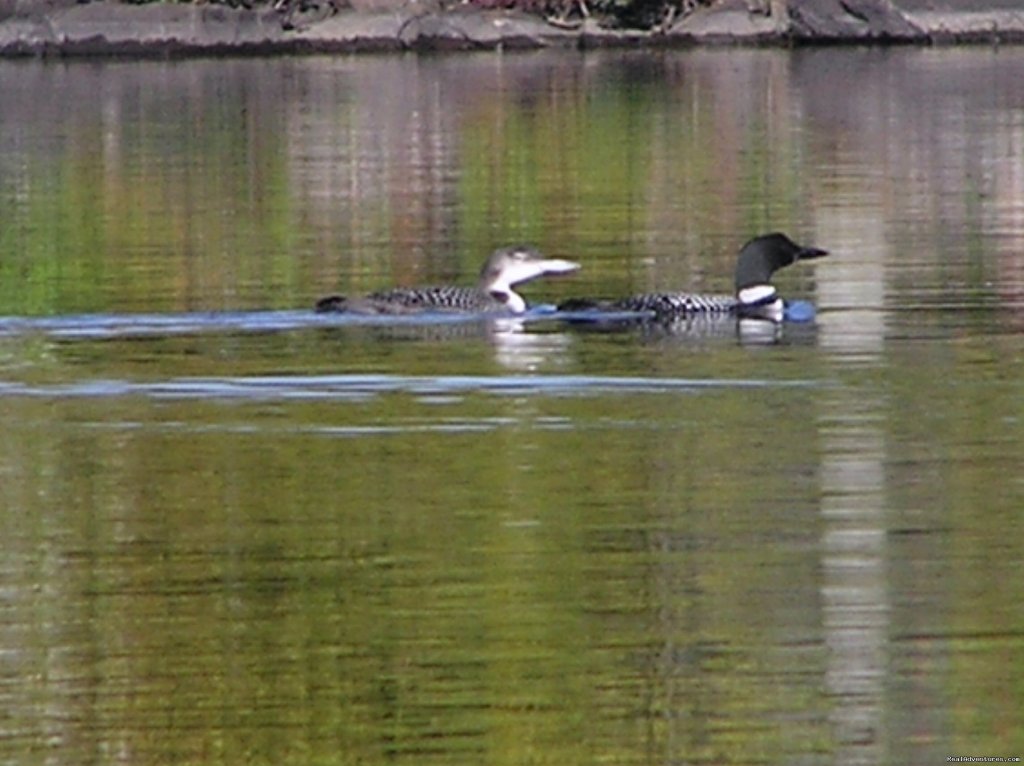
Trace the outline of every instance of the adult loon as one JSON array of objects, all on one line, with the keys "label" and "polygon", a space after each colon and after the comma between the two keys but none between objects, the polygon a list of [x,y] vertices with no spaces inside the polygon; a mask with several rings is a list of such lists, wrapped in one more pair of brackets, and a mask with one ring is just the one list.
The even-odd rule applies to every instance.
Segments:
[{"label": "adult loon", "polygon": [[817,258],[829,254],[826,250],[798,245],[781,232],[754,237],[742,247],[738,256],[735,274],[735,295],[726,295],[683,293],[644,293],[617,300],[606,301],[583,298],[570,299],[558,305],[559,312],[626,312],[653,315],[657,320],[697,315],[733,315],[743,318],[767,319],[778,322],[784,318],[786,305],[770,281],[774,272],[797,261]]},{"label": "adult loon", "polygon": [[528,246],[502,247],[493,252],[483,265],[476,285],[472,287],[450,286],[410,287],[398,287],[355,298],[333,295],[320,299],[314,307],[317,313],[346,312],[364,314],[403,314],[432,312],[493,313],[521,314],[527,310],[527,302],[513,287],[548,274],[561,274],[578,270],[579,264],[567,260],[546,258],[535,248]]}]

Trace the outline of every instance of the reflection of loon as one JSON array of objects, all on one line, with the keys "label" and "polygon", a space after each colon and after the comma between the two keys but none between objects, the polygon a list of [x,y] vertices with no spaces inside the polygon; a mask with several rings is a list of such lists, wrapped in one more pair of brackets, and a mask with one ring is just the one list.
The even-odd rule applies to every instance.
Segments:
[{"label": "reflection of loon", "polygon": [[780,321],[784,318],[785,303],[771,283],[774,271],[798,261],[820,257],[828,254],[825,250],[797,245],[784,234],[774,233],[754,238],[746,243],[739,253],[735,275],[735,296],[685,293],[647,293],[610,301],[587,299],[571,299],[559,304],[559,310],[569,312],[593,312],[599,316],[601,312],[634,312],[652,315],[659,320],[698,315],[724,315]]},{"label": "reflection of loon", "polygon": [[574,271],[579,268],[579,264],[566,260],[546,258],[533,247],[515,246],[498,249],[484,263],[476,287],[447,286],[395,288],[352,299],[337,295],[325,297],[316,303],[316,312],[347,312],[363,314],[403,314],[433,312],[497,313],[521,314],[527,310],[526,301],[512,287],[547,274],[559,274]]}]

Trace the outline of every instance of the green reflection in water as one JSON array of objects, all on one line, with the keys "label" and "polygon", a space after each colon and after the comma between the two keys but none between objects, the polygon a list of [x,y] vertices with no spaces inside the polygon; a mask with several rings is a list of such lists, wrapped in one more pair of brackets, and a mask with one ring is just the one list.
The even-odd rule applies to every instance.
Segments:
[{"label": "green reflection in water", "polygon": [[[0,297],[5,315],[232,307],[230,296],[241,285],[260,282],[270,288],[286,288],[294,282],[296,264],[289,250],[293,235],[280,121],[262,100],[244,88],[226,87],[231,69],[220,73],[190,63],[129,65],[12,67],[12,78],[21,77],[66,98],[49,123],[35,126],[43,135],[20,166],[9,197],[0,208],[0,240],[5,256],[0,263]],[[91,88],[109,92],[108,101],[82,107],[83,94]],[[13,98],[14,114],[31,111]],[[118,110],[113,116],[102,110],[105,104]]]},{"label": "green reflection in water", "polygon": [[[646,763],[684,754],[731,760],[819,748],[823,722],[814,710],[815,688],[797,672],[796,654],[814,662],[813,597],[793,600],[813,559],[813,474],[795,467],[813,459],[813,438],[793,460],[795,475],[775,478],[758,468],[762,447],[738,414],[737,393],[608,399],[508,399],[471,395],[458,405],[431,405],[398,394],[356,405],[218,406],[209,403],[83,402],[19,402],[6,413],[11,488],[44,480],[49,491],[42,497],[4,498],[25,513],[6,516],[7,574],[18,595],[8,630],[55,634],[37,645],[75,647],[68,656],[23,647],[16,661],[20,676],[39,678],[40,697],[70,704],[69,714],[53,718],[22,695],[13,714],[22,738],[50,737],[55,753],[114,748],[141,760],[310,762],[431,761]],[[460,420],[478,423],[483,432],[334,437],[322,425],[442,425],[455,406]],[[29,595],[53,566],[64,573],[45,594]],[[763,640],[766,631],[779,640],[811,641],[793,654]],[[760,491],[790,498],[774,512],[759,505]],[[804,719],[782,737],[771,722],[780,715]],[[763,405],[788,408],[789,394],[765,392]],[[724,451],[737,463],[738,473],[721,471]],[[705,424],[708,417],[737,426],[722,430]],[[783,543],[767,556],[761,542]]]}]

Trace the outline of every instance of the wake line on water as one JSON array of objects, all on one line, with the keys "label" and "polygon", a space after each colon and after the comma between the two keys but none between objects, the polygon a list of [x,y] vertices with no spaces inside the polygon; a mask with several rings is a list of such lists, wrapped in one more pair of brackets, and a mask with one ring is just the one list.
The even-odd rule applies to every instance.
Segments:
[{"label": "wake line on water", "polygon": [[[450,327],[480,325],[502,330],[514,330],[525,325],[548,322],[562,322],[586,325],[640,322],[651,318],[651,313],[640,311],[559,311],[555,306],[544,304],[530,308],[526,313],[514,315],[461,313],[366,314],[350,313],[317,313],[311,310],[253,311],[195,311],[172,313],[72,314],[57,316],[0,316],[0,338],[37,335],[66,340],[93,340],[223,333],[270,333],[317,329],[369,327],[373,328]],[[707,316],[699,315],[688,317],[688,322],[732,327],[734,317],[717,314]]]},{"label": "wake line on water", "polygon": [[138,382],[119,380],[91,380],[49,385],[8,382],[0,382],[0,397],[78,398],[139,397],[158,399],[264,400],[362,400],[383,394],[402,393],[426,397],[480,393],[515,396],[544,395],[586,395],[628,393],[661,393],[740,389],[775,389],[819,386],[821,382],[808,380],[777,381],[753,379],[696,379],[594,376],[419,376],[380,375],[329,375],[325,376],[285,376],[174,378],[163,381]]},{"label": "wake line on water", "polygon": [[[486,321],[517,321],[502,317],[483,317],[466,314],[440,314],[397,316],[345,314],[318,314],[310,310],[289,310],[285,311],[201,312],[157,314],[97,314],[50,317],[0,317],[0,337],[39,334],[51,337],[70,339],[94,339],[149,336],[167,336],[200,333],[229,332],[275,332],[323,327],[366,326],[450,325]],[[551,313],[527,314],[524,319],[550,318]]]},{"label": "wake line on water", "polygon": [[[438,327],[484,325],[500,330],[515,329],[525,324],[548,321],[574,322],[583,324],[639,321],[652,318],[648,312],[561,312],[551,305],[537,305],[524,314],[514,316],[461,313],[424,313],[405,315],[388,315],[329,313],[317,313],[311,310],[188,312],[158,314],[88,314],[47,317],[0,317],[0,337],[40,335],[59,339],[76,340],[173,336],[206,333],[262,333],[324,328],[365,327]],[[693,318],[715,323],[731,319],[726,316]]]},{"label": "wake line on water", "polygon": [[[560,311],[553,305],[541,304],[520,315],[453,313],[427,313],[404,315],[386,315],[331,313],[317,313],[310,310],[186,312],[159,314],[86,314],[49,317],[0,316],[0,337],[41,336],[67,341],[170,337],[188,335],[227,333],[271,333],[330,328],[452,328],[454,334],[461,333],[461,328],[481,327],[498,334],[515,332],[530,324],[541,322],[560,322],[569,325],[599,327],[631,326],[656,320],[650,312],[618,311]],[[697,314],[654,323],[667,327],[686,328],[683,334],[730,333],[737,328],[736,318],[726,314]],[[812,321],[814,314],[813,306],[804,302],[793,302],[794,314],[787,313],[787,322],[800,324]]]}]

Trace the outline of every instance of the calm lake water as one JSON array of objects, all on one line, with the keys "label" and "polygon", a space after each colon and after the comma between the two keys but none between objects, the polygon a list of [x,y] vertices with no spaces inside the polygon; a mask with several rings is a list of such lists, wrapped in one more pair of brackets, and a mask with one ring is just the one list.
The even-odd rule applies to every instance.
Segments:
[{"label": "calm lake water", "polygon": [[[944,763],[948,756],[1024,757],[1024,48],[967,48],[291,58],[162,62],[0,62],[0,762],[14,764],[805,764]],[[531,301],[676,287],[729,292],[736,248],[749,236],[777,229],[833,254],[777,275],[782,292],[817,305],[818,319],[751,343],[730,324],[600,331],[553,321],[370,323],[318,318],[308,309],[319,295],[403,284],[470,281],[492,247],[523,240],[584,265],[579,274],[528,286]]]}]

